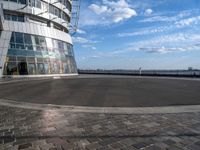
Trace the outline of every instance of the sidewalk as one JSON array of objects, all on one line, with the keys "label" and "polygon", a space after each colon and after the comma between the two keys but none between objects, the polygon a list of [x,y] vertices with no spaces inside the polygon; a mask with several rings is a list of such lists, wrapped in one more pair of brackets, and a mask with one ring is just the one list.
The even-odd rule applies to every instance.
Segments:
[{"label": "sidewalk", "polygon": [[200,149],[200,112],[188,113],[166,114],[121,114],[97,113],[79,112],[59,111],[59,108],[47,109],[41,110],[21,108],[4,106],[0,106],[0,149],[8,149],[12,150],[19,149],[42,150],[53,149],[63,150],[74,149],[100,149],[104,150],[109,149],[113,150],[120,149],[124,150],[145,149],[151,150],[170,149],[186,149],[195,150]]}]

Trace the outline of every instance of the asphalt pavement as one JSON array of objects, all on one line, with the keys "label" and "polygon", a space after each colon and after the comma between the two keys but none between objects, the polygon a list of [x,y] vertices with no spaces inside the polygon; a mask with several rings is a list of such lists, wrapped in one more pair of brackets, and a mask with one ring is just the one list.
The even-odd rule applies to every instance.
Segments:
[{"label": "asphalt pavement", "polygon": [[200,80],[181,79],[159,78],[130,77],[120,76],[111,77],[101,76],[87,76],[83,78],[79,77],[71,78],[51,79],[41,80],[30,80],[14,82],[9,82],[0,84],[0,99],[12,100],[20,102],[36,103],[45,104],[68,105],[84,106],[105,107],[146,107],[163,106],[186,105],[195,105],[200,104]]}]

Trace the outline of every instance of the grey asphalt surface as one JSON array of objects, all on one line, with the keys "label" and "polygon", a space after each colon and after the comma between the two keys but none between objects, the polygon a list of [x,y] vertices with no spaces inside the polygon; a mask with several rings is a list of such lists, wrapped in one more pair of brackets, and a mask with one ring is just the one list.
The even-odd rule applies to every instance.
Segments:
[{"label": "grey asphalt surface", "polygon": [[108,77],[104,76],[100,77],[91,76],[82,78],[78,77],[74,78],[40,80],[36,80],[13,82],[0,84],[0,99],[5,99],[18,101],[22,102],[37,103],[64,105],[91,106],[106,107],[148,107],[161,106],[184,105],[193,105],[200,104],[200,81],[196,80],[167,79],[161,78],[140,78],[120,76],[112,77]]}]

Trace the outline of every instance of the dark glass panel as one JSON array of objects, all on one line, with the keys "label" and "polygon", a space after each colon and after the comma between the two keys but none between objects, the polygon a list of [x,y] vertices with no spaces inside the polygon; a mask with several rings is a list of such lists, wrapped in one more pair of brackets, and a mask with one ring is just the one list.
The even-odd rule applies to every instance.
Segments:
[{"label": "dark glass panel", "polygon": [[24,43],[26,44],[30,44],[31,46],[32,42],[31,35],[27,34],[24,34]]},{"label": "dark glass panel", "polygon": [[11,48],[15,49],[16,48],[15,44],[10,44],[10,46],[9,48],[13,49]]},{"label": "dark glass panel", "polygon": [[9,0],[12,2],[17,2],[17,0]]},{"label": "dark glass panel", "polygon": [[26,4],[26,0],[18,0],[18,3],[22,4]]},{"label": "dark glass panel", "polygon": [[18,21],[18,17],[15,15],[10,16],[12,17],[12,21]]},{"label": "dark glass panel", "polygon": [[15,33],[13,31],[10,41],[11,43],[15,43]]},{"label": "dark glass panel", "polygon": [[18,16],[18,21],[20,22],[24,22],[24,16]]},{"label": "dark glass panel", "polygon": [[5,74],[8,75],[18,75],[17,65],[16,62],[8,62],[7,64],[6,62],[5,70]]},{"label": "dark glass panel", "polygon": [[7,20],[11,20],[12,19],[10,15],[8,14],[4,14],[4,19]]},{"label": "dark glass panel", "polygon": [[8,61],[12,62],[10,61],[16,61],[16,57],[14,56],[10,56],[8,57]]},{"label": "dark glass panel", "polygon": [[23,61],[25,62],[18,62],[18,70],[20,75],[28,75],[27,62]]},{"label": "dark glass panel", "polygon": [[35,57],[35,51],[27,51],[27,56]]},{"label": "dark glass panel", "polygon": [[34,36],[35,40],[35,44],[38,45],[39,45],[39,40],[38,36]]},{"label": "dark glass panel", "polygon": [[36,6],[34,4],[34,0],[28,0],[29,6],[34,6],[32,7]]},{"label": "dark glass panel", "polygon": [[25,49],[24,44],[16,44],[16,49],[23,50],[21,49]]},{"label": "dark glass panel", "polygon": [[59,14],[58,17],[61,18],[61,12],[62,14],[61,10],[59,10]]},{"label": "dark glass panel", "polygon": [[15,32],[15,35],[16,43],[24,43],[23,33],[21,33]]},{"label": "dark glass panel", "polygon": [[25,56],[23,57],[27,56],[27,51],[25,50],[16,50],[17,57],[18,56]]},{"label": "dark glass panel", "polygon": [[24,34],[24,38],[25,44],[32,44],[31,35],[27,34]]},{"label": "dark glass panel", "polygon": [[7,55],[10,56],[15,56],[16,54],[16,50],[10,49],[8,49]]},{"label": "dark glass panel", "polygon": [[26,50],[33,50],[33,46],[31,45],[26,44],[25,47]]}]

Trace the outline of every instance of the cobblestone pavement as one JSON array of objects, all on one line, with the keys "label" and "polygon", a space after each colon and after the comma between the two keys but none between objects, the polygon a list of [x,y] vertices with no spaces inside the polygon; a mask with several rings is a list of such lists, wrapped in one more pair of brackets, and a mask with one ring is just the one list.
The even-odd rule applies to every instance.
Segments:
[{"label": "cobblestone pavement", "polygon": [[96,113],[64,112],[57,109],[36,110],[3,106],[0,106],[0,149],[5,150],[25,149],[34,150],[48,150],[88,149],[101,149],[105,150],[108,149],[125,150],[144,149],[153,150],[168,149],[172,150],[185,149],[196,150],[200,149],[200,113],[161,114],[147,114],[143,115],[139,114],[112,114]]}]

